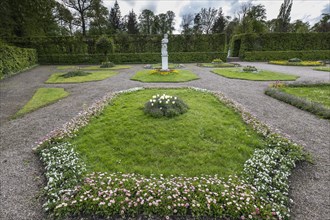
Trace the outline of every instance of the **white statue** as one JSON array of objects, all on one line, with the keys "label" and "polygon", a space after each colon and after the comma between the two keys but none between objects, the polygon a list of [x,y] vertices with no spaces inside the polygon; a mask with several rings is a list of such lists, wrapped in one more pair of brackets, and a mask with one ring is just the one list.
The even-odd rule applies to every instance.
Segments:
[{"label": "white statue", "polygon": [[167,56],[168,54],[167,49],[167,45],[169,41],[168,40],[168,35],[166,34],[164,34],[164,37],[161,42],[162,44],[162,51],[161,49],[162,56]]},{"label": "white statue", "polygon": [[161,52],[162,58],[162,70],[164,71],[168,71],[168,56],[167,45],[169,41],[168,39],[168,35],[166,34],[164,34],[164,37],[161,42],[162,46]]}]

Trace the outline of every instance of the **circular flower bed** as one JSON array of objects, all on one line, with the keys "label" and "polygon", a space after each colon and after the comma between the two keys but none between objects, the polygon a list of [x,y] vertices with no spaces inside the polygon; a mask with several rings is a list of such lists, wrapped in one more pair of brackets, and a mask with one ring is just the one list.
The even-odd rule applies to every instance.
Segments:
[{"label": "circular flower bed", "polygon": [[172,117],[177,116],[184,113],[188,111],[188,106],[180,99],[178,97],[166,95],[166,94],[161,95],[157,94],[152,97],[145,105],[144,112],[152,116],[157,118],[165,116],[166,117]]},{"label": "circular flower bed", "polygon": [[150,73],[152,75],[165,75],[174,74],[178,74],[178,71],[177,71],[173,69],[166,70],[162,70],[157,68],[158,69],[151,70]]}]

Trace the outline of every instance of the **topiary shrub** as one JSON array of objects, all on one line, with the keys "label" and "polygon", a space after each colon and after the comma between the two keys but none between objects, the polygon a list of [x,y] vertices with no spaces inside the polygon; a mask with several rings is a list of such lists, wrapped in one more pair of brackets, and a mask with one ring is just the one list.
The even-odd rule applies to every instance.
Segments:
[{"label": "topiary shrub", "polygon": [[165,117],[174,117],[183,114],[188,111],[188,106],[180,99],[178,97],[166,95],[166,94],[161,95],[157,94],[152,97],[145,105],[144,112],[156,118]]},{"label": "topiary shrub", "polygon": [[298,58],[292,58],[287,61],[289,62],[301,62],[302,60]]},{"label": "topiary shrub", "polygon": [[212,64],[221,64],[224,62],[219,58],[215,59],[213,59]]},{"label": "topiary shrub", "polygon": [[111,62],[102,62],[102,63],[100,67],[101,68],[110,68],[115,66],[115,64]]},{"label": "topiary shrub", "polygon": [[66,73],[62,75],[61,76],[61,77],[66,78],[68,78],[80,76],[86,76],[91,74],[90,72],[86,72],[79,70],[74,70],[76,71],[71,71]]},{"label": "topiary shrub", "polygon": [[258,72],[258,69],[254,66],[247,66],[243,68],[243,71],[246,72]]},{"label": "topiary shrub", "polygon": [[105,57],[105,61],[107,62],[108,61],[108,57],[106,56],[110,53],[113,53],[115,48],[114,49],[114,44],[112,38],[109,38],[105,35],[103,35],[99,37],[96,43],[96,48],[98,52],[103,53]]}]

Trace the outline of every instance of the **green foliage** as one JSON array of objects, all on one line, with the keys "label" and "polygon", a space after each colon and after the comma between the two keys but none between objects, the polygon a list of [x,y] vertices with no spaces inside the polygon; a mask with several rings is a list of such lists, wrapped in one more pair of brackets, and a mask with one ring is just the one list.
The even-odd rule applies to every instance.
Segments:
[{"label": "green foliage", "polygon": [[212,62],[214,64],[221,64],[224,62],[219,58],[215,58],[217,59],[213,59]]},{"label": "green foliage", "polygon": [[145,113],[151,115],[151,116],[156,118],[165,117],[171,118],[185,113],[188,111],[188,106],[179,98],[174,96],[170,96],[165,94],[161,95],[157,94],[152,97],[145,105],[144,110]]},{"label": "green foliage", "polygon": [[261,70],[257,72],[245,72],[240,68],[223,68],[221,69],[216,69],[212,70],[212,72],[217,74],[228,78],[239,79],[251,80],[260,81],[273,81],[277,80],[282,81],[288,81],[295,80],[299,77],[292,75],[275,72],[268,71],[264,70]]},{"label": "green foliage", "polygon": [[115,64],[111,62],[102,62],[101,66],[99,67],[102,68],[110,68],[115,67]]},{"label": "green foliage", "polygon": [[70,71],[62,75],[61,76],[61,77],[66,78],[76,77],[79,76],[86,76],[91,74],[92,73],[82,71],[80,70],[73,70],[75,71]]},{"label": "green foliage", "polygon": [[36,64],[37,62],[37,55],[36,50],[33,49],[21,48],[5,45],[6,44],[2,43],[0,45],[0,79],[4,78],[21,71]]},{"label": "green foliage", "polygon": [[245,52],[244,55],[244,60],[247,61],[262,61],[281,60],[287,60],[293,57],[298,57],[303,60],[324,60],[329,59],[330,50],[309,50],[307,51],[257,51]]},{"label": "green foliage", "polygon": [[[42,64],[99,64],[104,60],[103,55],[97,54],[90,55],[84,54],[67,55],[59,54],[52,54],[50,55],[45,55],[39,56],[39,63]],[[182,52],[174,53],[174,52],[169,54],[169,58],[170,62],[177,63],[208,62],[217,57],[226,58],[226,53],[218,52]],[[158,63],[160,60],[160,53],[117,53],[113,54],[109,54],[107,59],[117,64],[120,63]]]},{"label": "green foliage", "polygon": [[[295,92],[294,91],[295,95],[284,92],[279,89],[273,88],[268,88],[265,90],[265,94],[284,102],[285,102],[294,106],[298,108],[312,113],[326,119],[330,119],[330,109],[322,104],[319,103],[319,99],[318,95],[313,94],[313,88],[308,90],[304,89],[302,90],[305,94],[301,97],[297,96],[296,97],[297,93]],[[325,89],[327,93],[329,90],[329,84],[327,87],[321,88],[323,94]],[[324,97],[324,94],[322,99],[327,101],[328,103],[329,95],[325,96]],[[298,92],[301,96],[301,92],[302,91]],[[310,100],[306,99],[308,96]],[[317,89],[320,90],[320,88]],[[319,86],[314,86],[317,87]],[[321,92],[316,92],[319,93]]]},{"label": "green foliage", "polygon": [[69,95],[68,91],[67,93],[63,88],[41,88],[37,90],[33,96],[24,107],[17,112],[14,117],[18,117],[28,113],[36,110],[42,107],[46,106],[55,102]]},{"label": "green foliage", "polygon": [[292,62],[285,60],[277,60],[273,61],[269,61],[269,64],[283,65],[294,66],[323,66],[324,64],[323,62],[319,61],[304,61]]},{"label": "green foliage", "polygon": [[105,57],[110,53],[113,53],[115,48],[114,49],[114,45],[113,40],[105,35],[101,35],[97,40],[95,45],[96,45],[97,52],[103,53]]},{"label": "green foliage", "polygon": [[[230,46],[233,50],[233,54],[239,55],[239,57],[246,59],[246,52],[265,51],[294,51],[298,52],[301,51],[330,50],[330,33],[264,33],[262,34],[247,34],[235,35],[231,40]],[[294,57],[305,59],[299,56],[291,55],[292,56],[285,59],[288,59]],[[281,57],[276,59],[282,59]],[[317,57],[317,54],[314,56]]]}]

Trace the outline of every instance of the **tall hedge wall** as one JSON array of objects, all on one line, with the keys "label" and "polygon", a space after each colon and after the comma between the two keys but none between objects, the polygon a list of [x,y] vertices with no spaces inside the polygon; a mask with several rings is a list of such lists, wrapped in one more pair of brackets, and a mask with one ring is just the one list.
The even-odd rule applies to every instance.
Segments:
[{"label": "tall hedge wall", "polygon": [[35,49],[20,48],[12,46],[9,46],[0,42],[0,79],[16,73],[20,71],[36,64],[37,62],[37,54]]},{"label": "tall hedge wall", "polygon": [[232,51],[233,56],[238,56],[244,59],[246,55],[246,52],[267,51],[293,51],[330,50],[330,33],[265,33],[263,34],[243,34],[234,36],[231,40],[230,47]]},{"label": "tall hedge wall", "polygon": [[[100,54],[51,54],[49,55],[45,55],[39,56],[39,63],[42,64],[98,64],[104,61],[104,55]],[[169,62],[178,63],[201,62],[209,62],[215,58],[219,58],[225,61],[226,53],[220,52],[169,52]],[[117,53],[108,55],[109,60],[115,63],[132,63],[130,64],[139,63],[158,63],[161,61],[161,57],[160,53]]]},{"label": "tall hedge wall", "polygon": [[[20,38],[5,38],[7,42],[15,45],[21,47],[36,48],[39,55],[62,54],[95,54],[97,53],[95,44],[98,38],[98,36],[83,38],[84,37],[68,36],[63,37],[42,37]],[[226,38],[225,34],[214,34],[212,35],[170,35],[169,37],[168,52],[224,52],[226,44]],[[119,35],[108,36],[114,38],[115,48],[115,53],[156,53],[161,51],[161,39],[164,37],[160,35],[139,35],[117,34]]]},{"label": "tall hedge wall", "polygon": [[330,50],[310,50],[308,51],[257,51],[245,52],[244,56],[244,60],[247,61],[262,61],[281,60],[288,60],[288,59],[297,57],[303,60],[329,60],[330,58]]}]

